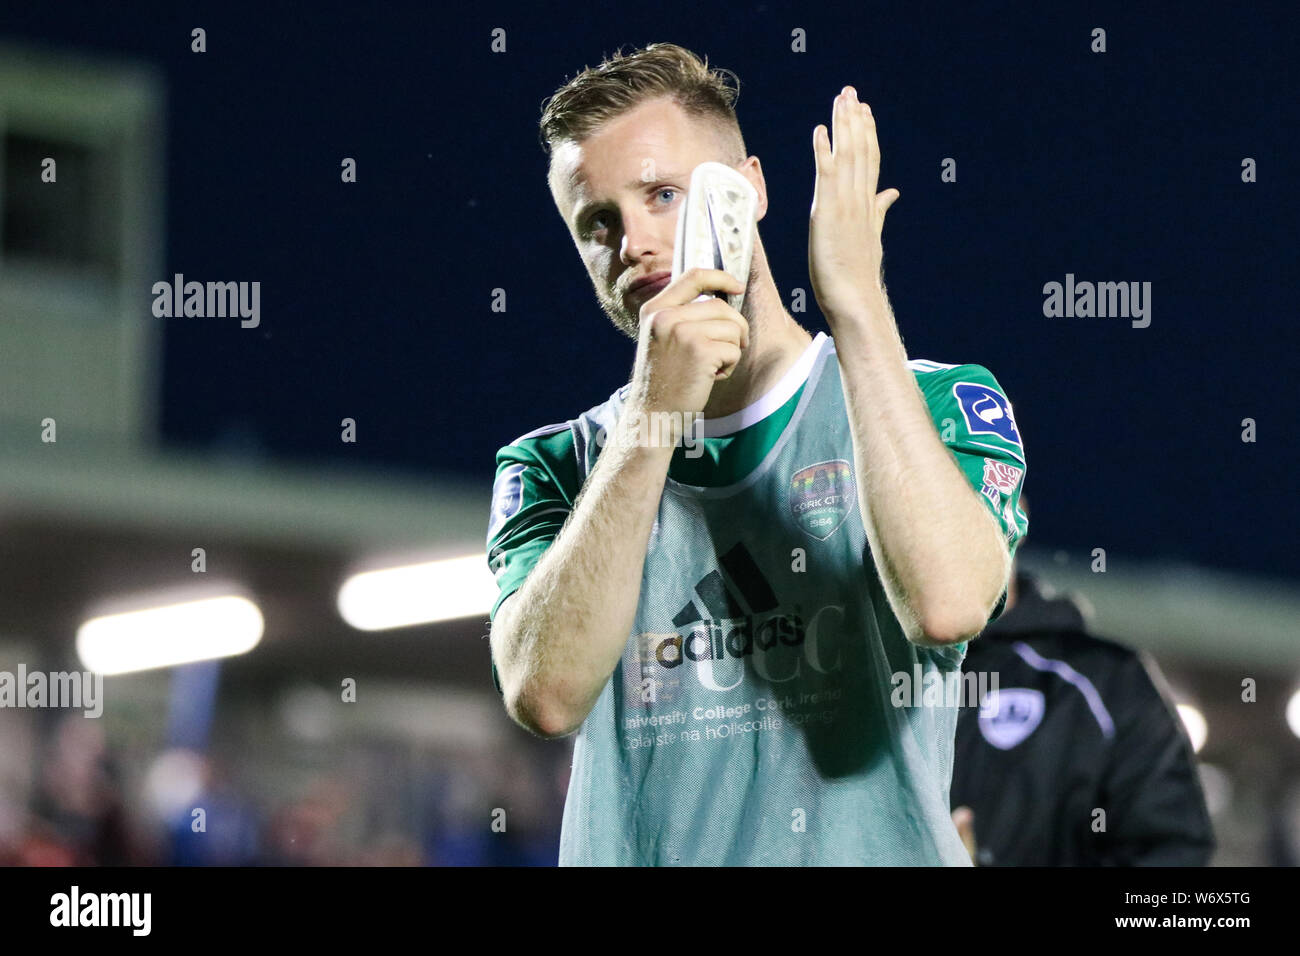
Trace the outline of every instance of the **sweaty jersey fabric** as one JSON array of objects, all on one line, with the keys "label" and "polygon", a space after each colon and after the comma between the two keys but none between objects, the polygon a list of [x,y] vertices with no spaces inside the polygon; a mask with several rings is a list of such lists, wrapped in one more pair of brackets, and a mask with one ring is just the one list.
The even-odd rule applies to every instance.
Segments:
[{"label": "sweaty jersey fabric", "polygon": [[[622,658],[578,733],[561,837],[560,865],[970,865],[949,815],[948,793],[958,705],[944,694],[922,696],[922,686],[951,684],[960,674],[964,645],[926,649],[906,641],[874,567],[859,511],[851,437],[833,342],[819,335],[806,356],[807,382],[779,408],[731,437],[732,462],[765,448],[755,464],[721,484],[687,484],[670,468],[648,548],[636,618]],[[555,534],[565,517],[621,410],[627,387],[571,422],[532,433],[500,452],[488,556],[503,591],[516,589]],[[1017,505],[1024,469],[1023,449],[1009,402],[990,373],[980,366],[911,362],[911,367],[941,437],[1014,549],[1028,525]],[[915,683],[914,706],[898,706],[896,688]]]}]

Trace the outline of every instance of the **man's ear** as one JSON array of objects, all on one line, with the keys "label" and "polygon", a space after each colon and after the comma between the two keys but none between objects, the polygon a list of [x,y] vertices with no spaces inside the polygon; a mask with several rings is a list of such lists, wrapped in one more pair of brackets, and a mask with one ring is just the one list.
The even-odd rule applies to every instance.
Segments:
[{"label": "man's ear", "polygon": [[756,215],[756,221],[761,221],[764,217],[768,207],[765,179],[762,170],[760,161],[757,156],[750,156],[737,168],[750,182],[756,189],[758,196],[758,205]]}]

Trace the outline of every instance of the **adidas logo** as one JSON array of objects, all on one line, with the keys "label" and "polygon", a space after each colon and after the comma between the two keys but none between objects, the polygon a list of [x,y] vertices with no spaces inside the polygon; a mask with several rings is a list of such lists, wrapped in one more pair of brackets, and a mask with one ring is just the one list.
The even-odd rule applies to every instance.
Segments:
[{"label": "adidas logo", "polygon": [[[719,558],[719,568],[703,576],[693,588],[694,595],[671,619],[677,634],[655,635],[651,648],[654,661],[663,668],[677,668],[689,661],[704,687],[714,690],[726,690],[738,685],[744,677],[744,662],[747,657],[758,677],[775,684],[796,678],[805,664],[825,674],[842,666],[838,654],[829,666],[820,661],[817,626],[825,611],[836,611],[843,618],[843,607],[831,604],[817,610],[807,625],[798,613],[790,615],[779,612],[779,601],[771,585],[743,543],[738,543]],[[735,681],[725,686],[719,685],[714,672],[715,664],[726,662],[729,657],[741,665]]]},{"label": "adidas logo", "polygon": [[[694,591],[704,606],[708,617],[725,619],[740,617],[774,610],[779,605],[775,593],[743,543],[739,543],[720,558],[721,569],[710,572],[695,585]],[[679,628],[707,618],[698,611],[695,601],[689,601],[673,618],[673,625]],[[723,570],[733,583],[735,590],[729,589],[723,575]],[[734,600],[737,595],[744,601],[744,605]]]}]

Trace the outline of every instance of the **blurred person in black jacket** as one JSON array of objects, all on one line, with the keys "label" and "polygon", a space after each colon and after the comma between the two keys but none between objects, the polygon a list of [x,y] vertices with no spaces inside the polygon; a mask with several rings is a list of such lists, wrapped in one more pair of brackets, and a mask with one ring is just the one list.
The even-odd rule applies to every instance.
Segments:
[{"label": "blurred person in black jacket", "polygon": [[[1033,575],[1015,568],[1004,612],[969,646],[962,671],[986,673],[990,686],[981,707],[962,707],[956,736],[951,797],[954,819],[977,865],[1028,866],[1205,866],[1215,846],[1191,743],[1159,671],[1148,657],[1113,641],[1088,634],[1085,612],[1073,596],[1059,596]],[[997,693],[991,686],[993,672],[999,676]]]}]

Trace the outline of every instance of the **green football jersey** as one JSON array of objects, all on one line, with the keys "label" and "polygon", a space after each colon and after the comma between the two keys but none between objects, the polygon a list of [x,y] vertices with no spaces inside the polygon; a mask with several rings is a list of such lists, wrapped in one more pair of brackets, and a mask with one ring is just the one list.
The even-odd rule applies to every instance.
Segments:
[{"label": "green football jersey", "polygon": [[[926,686],[959,676],[965,645],[929,648],[907,642],[877,574],[859,512],[852,442],[833,341],[821,334],[755,414],[740,413],[702,440],[705,453],[692,460],[679,447],[670,468],[647,550],[636,617],[621,659],[578,733],[561,837],[560,865],[970,865],[947,809],[957,703],[949,697],[896,707],[899,674]],[[488,551],[503,597],[517,589],[560,528],[621,410],[627,386],[604,403],[565,424],[537,430],[500,451]],[[1023,446],[1009,401],[987,368],[909,362],[940,436],[1014,550],[1028,528],[1018,502],[1025,469]]]}]

